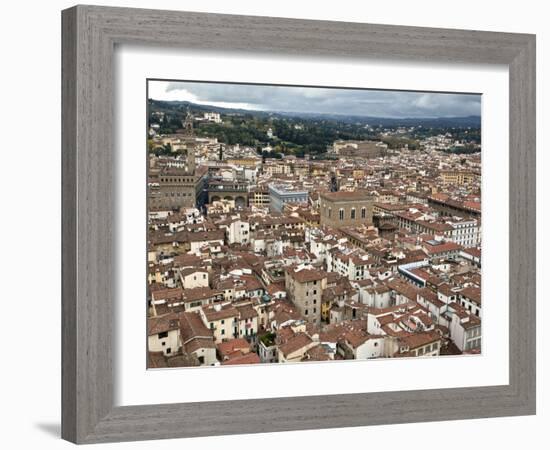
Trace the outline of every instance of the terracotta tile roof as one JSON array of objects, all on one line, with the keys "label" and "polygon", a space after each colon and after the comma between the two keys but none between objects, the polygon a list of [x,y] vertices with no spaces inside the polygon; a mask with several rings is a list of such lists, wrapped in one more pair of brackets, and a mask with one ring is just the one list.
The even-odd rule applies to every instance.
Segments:
[{"label": "terracotta tile roof", "polygon": [[412,301],[416,301],[417,297],[418,289],[410,283],[403,281],[397,278],[395,278],[386,282],[386,284],[389,288],[397,293],[402,295]]},{"label": "terracotta tile roof", "polygon": [[160,333],[165,332],[176,330],[179,328],[179,323],[177,314],[173,313],[169,313],[162,316],[150,317],[147,319],[148,329],[148,336],[155,335]]},{"label": "terracotta tile roof", "polygon": [[366,191],[362,190],[357,190],[353,191],[348,191],[326,192],[320,193],[320,197],[334,202],[345,201],[357,201],[373,199],[374,198],[371,194]]},{"label": "terracotta tile roof", "polygon": [[423,288],[418,291],[418,296],[421,297],[430,303],[439,308],[446,306],[444,302],[438,299],[437,294],[432,290],[428,288]]},{"label": "terracotta tile roof", "polygon": [[261,363],[260,357],[256,353],[250,352],[243,355],[233,357],[221,363],[223,365],[230,365],[251,364],[256,364]]},{"label": "terracotta tile roof", "polygon": [[279,349],[283,354],[283,355],[287,356],[309,345],[313,342],[311,338],[306,334],[304,333],[298,333],[293,336],[285,343],[280,346]]},{"label": "terracotta tile roof", "polygon": [[148,355],[148,359],[147,368],[166,368],[167,364],[166,359],[162,351],[158,352],[150,352],[149,350]]},{"label": "terracotta tile roof", "polygon": [[214,298],[223,294],[223,292],[219,290],[215,290],[208,287],[197,287],[199,288],[187,289],[183,290],[182,297],[183,301],[187,303],[196,301],[209,299]]},{"label": "terracotta tile roof", "polygon": [[230,355],[236,351],[240,351],[241,354],[250,352],[250,343],[243,338],[238,338],[236,339],[231,339],[225,342],[222,342],[216,345],[221,356],[221,357]]},{"label": "terracotta tile roof", "polygon": [[191,353],[201,349],[215,348],[215,344],[213,339],[203,338],[194,338],[188,342],[184,346],[186,353]]},{"label": "terracotta tile roof", "polygon": [[429,242],[425,242],[424,245],[425,250],[430,254],[434,254],[443,253],[451,251],[458,251],[462,249],[461,246],[453,242],[448,242],[442,243],[435,245],[430,244]]},{"label": "terracotta tile roof", "polygon": [[213,335],[211,330],[205,326],[198,312],[184,312],[179,314],[179,323],[182,343],[184,344],[192,339],[197,338],[212,338]]},{"label": "terracotta tile roof", "polygon": [[311,348],[307,351],[301,361],[327,361],[331,360],[331,359],[325,347],[321,345],[318,345]]},{"label": "terracotta tile roof", "polygon": [[459,291],[460,295],[469,299],[475,302],[479,305],[481,305],[481,289],[478,287],[470,286],[472,287],[467,287]]},{"label": "terracotta tile roof", "polygon": [[202,309],[207,320],[210,322],[239,316],[239,312],[232,304],[226,304],[218,308],[219,305],[210,305]]},{"label": "terracotta tile roof", "polygon": [[471,248],[467,248],[463,250],[465,253],[469,254],[474,257],[480,258],[481,256],[481,250],[477,248],[473,247]]},{"label": "terracotta tile roof", "polygon": [[182,288],[176,287],[178,288],[171,288],[152,291],[152,301],[166,300],[168,301],[171,300],[178,300],[182,298],[183,292]]},{"label": "terracotta tile roof", "polygon": [[327,274],[325,271],[314,269],[307,269],[296,270],[292,268],[288,268],[287,271],[288,275],[300,283],[303,283],[322,280],[324,278],[326,278]]},{"label": "terracotta tile roof", "polygon": [[258,317],[258,313],[257,312],[251,304],[246,304],[244,305],[237,305],[235,306],[238,312],[239,312],[239,316],[240,320],[250,319],[253,318]]},{"label": "terracotta tile roof", "polygon": [[399,342],[400,346],[405,346],[409,347],[409,351],[426,345],[441,340],[441,337],[438,332],[434,331],[430,331],[428,332],[414,333],[409,335],[405,337],[399,338]]}]

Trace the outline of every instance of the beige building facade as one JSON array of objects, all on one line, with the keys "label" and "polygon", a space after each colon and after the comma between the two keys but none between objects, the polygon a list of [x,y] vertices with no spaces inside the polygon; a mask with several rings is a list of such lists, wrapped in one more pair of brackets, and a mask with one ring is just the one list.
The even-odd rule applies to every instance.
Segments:
[{"label": "beige building facade", "polygon": [[289,300],[295,305],[304,319],[309,322],[320,324],[321,318],[321,312],[322,294],[327,285],[327,273],[321,270],[306,268],[290,268],[285,273],[285,286]]},{"label": "beige building facade", "polygon": [[373,207],[375,198],[366,191],[357,190],[352,192],[344,191],[320,193],[320,221],[321,225],[337,228],[348,226],[372,225]]}]

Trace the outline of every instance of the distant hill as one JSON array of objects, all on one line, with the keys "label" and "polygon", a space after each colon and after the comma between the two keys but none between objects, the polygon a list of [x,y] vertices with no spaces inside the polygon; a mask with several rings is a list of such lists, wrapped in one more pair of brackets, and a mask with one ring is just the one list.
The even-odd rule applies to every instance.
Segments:
[{"label": "distant hill", "polygon": [[395,127],[402,127],[421,126],[429,128],[445,128],[449,127],[462,128],[481,128],[481,116],[451,117],[417,118],[393,118],[370,116],[366,115],[364,116],[337,114],[273,111],[264,111],[229,108],[207,105],[202,105],[184,101],[165,101],[150,99],[149,103],[154,110],[168,112],[183,112],[188,108],[196,112],[217,112],[221,114],[230,114],[249,115],[263,117],[289,117],[317,121],[327,120],[348,123],[361,123],[368,124],[372,126]]}]

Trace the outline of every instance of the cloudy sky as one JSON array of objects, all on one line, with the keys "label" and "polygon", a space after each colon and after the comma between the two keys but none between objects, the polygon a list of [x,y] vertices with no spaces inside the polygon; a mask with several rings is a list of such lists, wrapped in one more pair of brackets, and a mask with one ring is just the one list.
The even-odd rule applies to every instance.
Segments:
[{"label": "cloudy sky", "polygon": [[473,94],[451,94],[416,92],[348,89],[337,89],[229,84],[185,82],[149,81],[149,98],[159,100],[181,100],[205,105],[266,111],[324,113],[400,118],[409,117],[415,118],[424,117],[444,117],[481,115],[481,96]]}]

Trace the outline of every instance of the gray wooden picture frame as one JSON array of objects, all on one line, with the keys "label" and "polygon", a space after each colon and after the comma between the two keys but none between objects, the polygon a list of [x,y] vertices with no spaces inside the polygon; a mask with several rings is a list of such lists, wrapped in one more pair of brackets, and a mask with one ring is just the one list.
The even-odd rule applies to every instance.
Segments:
[{"label": "gray wooden picture frame", "polygon": [[[282,431],[534,414],[535,405],[535,35],[365,24],[88,6],[77,6],[62,12],[62,438],[78,443],[87,443]],[[329,58],[378,58],[419,61],[503,64],[509,67],[510,208],[509,349],[509,384],[498,386],[246,400],[114,407],[112,350],[114,298],[114,170],[113,55],[116,44],[143,44],[203,50],[261,52],[267,55],[299,55]]]}]

